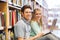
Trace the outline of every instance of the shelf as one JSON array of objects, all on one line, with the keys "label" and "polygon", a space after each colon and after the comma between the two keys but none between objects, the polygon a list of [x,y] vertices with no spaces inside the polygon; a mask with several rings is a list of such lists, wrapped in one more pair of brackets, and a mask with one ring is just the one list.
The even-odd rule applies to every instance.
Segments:
[{"label": "shelf", "polygon": [[[0,27],[0,30],[4,30],[4,27]],[[8,29],[11,29],[12,27],[13,26],[9,26]]]},{"label": "shelf", "polygon": [[23,6],[17,5],[16,6],[20,8]]},{"label": "shelf", "polygon": [[12,27],[13,26],[9,26],[8,29],[11,29]]},{"label": "shelf", "polygon": [[0,2],[6,2],[6,0],[0,0]]},{"label": "shelf", "polygon": [[21,6],[17,4],[11,4],[14,6],[21,8],[23,6]]},{"label": "shelf", "polygon": [[8,2],[8,4],[12,5],[13,3],[12,2]]},{"label": "shelf", "polygon": [[13,9],[17,9],[20,10],[21,8],[22,7],[17,7],[13,5],[11,5],[9,4],[8,6]]},{"label": "shelf", "polygon": [[4,30],[4,27],[0,27],[0,30]]}]

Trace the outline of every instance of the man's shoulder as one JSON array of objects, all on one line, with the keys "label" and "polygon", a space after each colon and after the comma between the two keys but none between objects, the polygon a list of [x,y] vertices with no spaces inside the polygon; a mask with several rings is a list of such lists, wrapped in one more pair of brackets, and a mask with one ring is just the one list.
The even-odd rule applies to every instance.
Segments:
[{"label": "man's shoulder", "polygon": [[20,20],[15,24],[23,25],[27,24],[21,19],[22,20]]},{"label": "man's shoulder", "polygon": [[24,23],[24,21],[22,19],[17,22],[18,23]]}]

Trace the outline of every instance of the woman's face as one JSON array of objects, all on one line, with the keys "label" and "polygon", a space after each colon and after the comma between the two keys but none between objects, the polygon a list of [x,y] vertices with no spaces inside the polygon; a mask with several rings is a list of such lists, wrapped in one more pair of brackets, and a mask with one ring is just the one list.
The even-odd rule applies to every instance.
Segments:
[{"label": "woman's face", "polygon": [[42,13],[41,10],[36,10],[35,14],[35,18],[38,20],[40,20],[42,15],[40,14]]}]

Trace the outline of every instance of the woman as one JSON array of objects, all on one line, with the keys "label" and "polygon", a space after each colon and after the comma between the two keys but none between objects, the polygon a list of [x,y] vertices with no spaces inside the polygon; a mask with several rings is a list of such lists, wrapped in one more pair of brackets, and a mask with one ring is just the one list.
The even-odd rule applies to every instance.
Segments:
[{"label": "woman", "polygon": [[[43,22],[41,21],[42,15],[41,14],[42,14],[42,11],[41,11],[42,10],[37,8],[37,9],[34,10],[34,12],[33,12],[32,20],[31,20],[31,29],[33,29],[31,30],[31,35],[30,35],[32,37],[33,40],[50,40],[49,36],[43,36],[44,35],[44,33],[42,33],[42,26],[41,26],[41,22]],[[41,22],[40,21],[41,21]],[[42,36],[43,36],[43,37]]]},{"label": "woman", "polygon": [[42,13],[40,9],[38,9],[38,8],[34,10],[31,22],[31,30],[32,28],[31,33],[31,38],[32,36],[34,40],[35,39],[39,37],[43,36],[43,33],[41,32],[42,28],[40,24],[41,24],[40,21],[42,16],[41,13]]}]

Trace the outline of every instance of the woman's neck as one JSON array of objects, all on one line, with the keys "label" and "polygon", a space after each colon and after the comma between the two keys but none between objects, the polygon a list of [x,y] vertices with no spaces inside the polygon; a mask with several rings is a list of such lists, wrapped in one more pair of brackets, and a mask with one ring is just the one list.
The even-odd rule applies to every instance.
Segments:
[{"label": "woman's neck", "polygon": [[37,22],[39,26],[40,24],[40,20],[38,20],[36,18],[32,19],[32,20]]},{"label": "woman's neck", "polygon": [[39,20],[35,18],[33,19],[31,19],[37,22],[39,22]]}]

